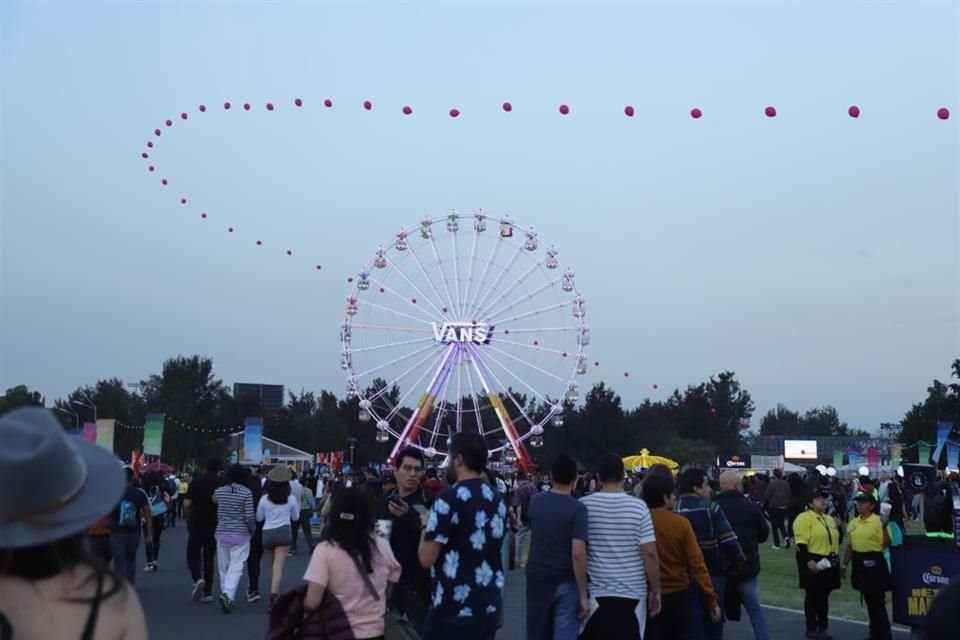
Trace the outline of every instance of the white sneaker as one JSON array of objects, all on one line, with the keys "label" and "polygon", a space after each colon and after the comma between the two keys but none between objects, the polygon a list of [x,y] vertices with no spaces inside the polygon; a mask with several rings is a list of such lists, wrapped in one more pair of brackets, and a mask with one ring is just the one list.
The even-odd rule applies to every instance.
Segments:
[{"label": "white sneaker", "polygon": [[205,580],[202,578],[195,582],[193,587],[192,594],[192,601],[199,601],[203,594],[203,590],[205,586]]},{"label": "white sneaker", "polygon": [[152,572],[156,571],[156,567],[153,563],[149,563],[144,567],[144,572]]},{"label": "white sneaker", "polygon": [[775,550],[779,550],[782,548],[778,545],[774,544],[775,545],[771,545],[771,548]]}]

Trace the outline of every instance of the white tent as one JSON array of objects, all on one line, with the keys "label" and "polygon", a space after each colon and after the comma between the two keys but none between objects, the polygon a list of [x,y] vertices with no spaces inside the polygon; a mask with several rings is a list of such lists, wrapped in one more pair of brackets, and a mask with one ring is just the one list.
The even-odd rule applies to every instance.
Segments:
[{"label": "white tent", "polygon": [[[314,463],[314,456],[304,451],[264,436],[262,438],[264,456],[263,465],[280,464],[292,465],[299,470],[312,467]],[[242,448],[242,440],[245,433],[241,431],[230,435],[230,447],[231,453],[238,453]],[[240,463],[249,466],[257,466],[257,464],[246,460],[241,460]]]},{"label": "white tent", "polygon": [[783,465],[783,473],[794,473],[805,474],[808,472],[804,467],[785,461]]}]

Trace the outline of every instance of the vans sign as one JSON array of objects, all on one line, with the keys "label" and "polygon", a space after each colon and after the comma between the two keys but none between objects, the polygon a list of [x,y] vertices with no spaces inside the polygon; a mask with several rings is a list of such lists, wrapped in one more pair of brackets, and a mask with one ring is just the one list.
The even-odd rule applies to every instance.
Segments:
[{"label": "vans sign", "polygon": [[490,325],[467,323],[456,323],[446,322],[440,325],[432,323],[433,334],[436,341],[442,344],[460,343],[489,344],[492,336],[494,327]]}]

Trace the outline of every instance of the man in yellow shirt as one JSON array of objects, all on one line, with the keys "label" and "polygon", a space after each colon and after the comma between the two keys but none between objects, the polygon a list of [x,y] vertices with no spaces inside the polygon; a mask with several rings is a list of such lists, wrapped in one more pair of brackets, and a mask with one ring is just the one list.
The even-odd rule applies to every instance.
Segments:
[{"label": "man in yellow shirt", "polygon": [[870,640],[891,640],[892,634],[885,603],[885,592],[892,589],[892,583],[885,557],[882,552],[890,546],[890,536],[887,528],[875,513],[876,497],[873,493],[863,492],[855,497],[857,516],[848,525],[849,540],[842,566],[844,570],[853,561],[851,581],[853,587],[861,592],[863,599],[867,606],[870,624]]}]

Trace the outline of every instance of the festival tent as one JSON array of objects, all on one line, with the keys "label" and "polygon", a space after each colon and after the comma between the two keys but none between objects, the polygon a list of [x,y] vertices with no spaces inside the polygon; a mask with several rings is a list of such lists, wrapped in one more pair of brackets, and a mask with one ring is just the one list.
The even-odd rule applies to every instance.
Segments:
[{"label": "festival tent", "polygon": [[[263,465],[280,464],[292,465],[299,470],[311,467],[314,461],[314,457],[308,453],[270,438],[262,436],[264,454]],[[238,452],[242,449],[244,432],[240,431],[230,435],[230,452]],[[241,463],[250,466],[249,462],[244,461]]]},{"label": "festival tent", "polygon": [[629,470],[646,469],[651,467],[656,464],[664,464],[674,472],[678,469],[679,465],[676,461],[665,457],[651,455],[648,449],[641,449],[640,455],[628,456],[623,458],[624,467]]}]

